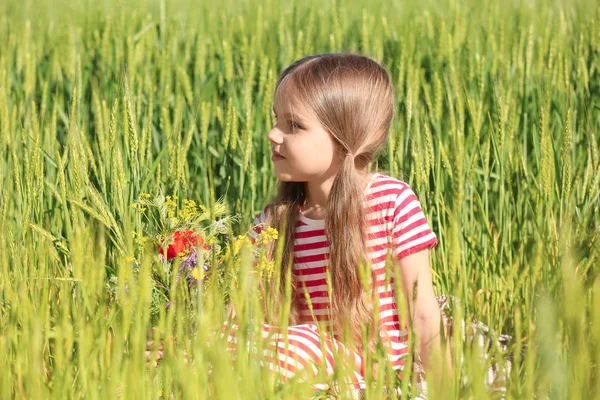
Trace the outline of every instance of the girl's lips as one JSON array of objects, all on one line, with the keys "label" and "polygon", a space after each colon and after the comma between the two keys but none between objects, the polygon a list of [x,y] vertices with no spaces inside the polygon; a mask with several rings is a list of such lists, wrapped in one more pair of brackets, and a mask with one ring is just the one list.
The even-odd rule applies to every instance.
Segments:
[{"label": "girl's lips", "polygon": [[271,160],[275,162],[275,161],[279,161],[285,159],[285,158],[277,154],[273,153]]}]

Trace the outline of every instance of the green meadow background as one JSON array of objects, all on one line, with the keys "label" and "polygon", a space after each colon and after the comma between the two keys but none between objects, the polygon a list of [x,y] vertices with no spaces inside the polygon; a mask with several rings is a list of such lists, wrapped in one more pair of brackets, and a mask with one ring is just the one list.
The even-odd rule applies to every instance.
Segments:
[{"label": "green meadow background", "polygon": [[[279,73],[294,60],[312,53],[358,52],[383,63],[394,81],[397,110],[388,141],[371,167],[408,182],[415,191],[440,242],[431,255],[436,292],[461,298],[454,317],[474,317],[491,327],[491,335],[509,334],[513,366],[504,394],[484,387],[485,367],[475,349],[457,335],[454,340],[455,377],[445,387],[430,387],[430,398],[597,398],[600,394],[600,27],[600,6],[595,1],[499,1],[455,0],[402,2],[366,1],[93,1],[54,2],[5,0],[0,7],[0,369],[0,398],[293,398],[309,398],[310,392],[300,381],[281,385],[239,346],[239,358],[230,359],[223,343],[207,347],[206,340],[223,320],[222,290],[211,284],[189,306],[150,314],[152,255],[144,257],[136,274],[125,258],[135,253],[132,232],[140,229],[140,219],[130,206],[143,193],[176,195],[209,207],[221,197],[239,218],[230,235],[243,234],[273,194],[275,183],[266,133],[273,126],[272,95]],[[145,340],[154,324],[166,339],[167,356],[156,369],[144,367]],[[256,295],[242,273],[239,287],[228,292],[240,305],[241,319],[250,327]],[[398,385],[409,398],[408,370],[403,381],[374,382],[366,398],[383,398],[382,385]],[[186,364],[181,352],[185,349],[195,362]],[[500,364],[506,355],[491,351]]]}]

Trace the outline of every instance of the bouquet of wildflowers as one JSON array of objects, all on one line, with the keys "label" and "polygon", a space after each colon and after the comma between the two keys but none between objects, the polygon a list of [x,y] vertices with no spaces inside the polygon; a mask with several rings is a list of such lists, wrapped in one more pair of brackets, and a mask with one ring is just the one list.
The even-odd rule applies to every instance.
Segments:
[{"label": "bouquet of wildflowers", "polygon": [[[148,194],[143,194],[130,206],[138,212],[137,224],[140,231],[133,234],[139,253],[145,248],[155,252],[156,260],[152,265],[153,295],[153,311],[157,312],[160,307],[170,308],[174,297],[172,291],[184,282],[192,300],[199,285],[205,282],[212,269],[218,269],[224,259],[222,242],[226,242],[231,229],[231,223],[237,218],[229,215],[227,205],[221,200],[217,201],[211,211],[191,200],[184,199],[179,207],[177,196],[165,196],[161,193],[153,197]],[[146,246],[146,242],[151,242],[152,246]]]}]

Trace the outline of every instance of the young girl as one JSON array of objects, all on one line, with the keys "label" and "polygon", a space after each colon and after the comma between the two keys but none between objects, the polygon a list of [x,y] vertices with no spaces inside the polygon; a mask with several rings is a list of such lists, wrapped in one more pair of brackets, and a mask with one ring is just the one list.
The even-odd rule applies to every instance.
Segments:
[{"label": "young girl", "polygon": [[[415,194],[406,183],[382,173],[367,173],[367,166],[387,140],[394,111],[393,85],[384,67],[367,57],[353,54],[321,54],[302,58],[285,69],[277,82],[273,110],[278,123],[267,134],[272,150],[272,162],[279,184],[277,196],[256,218],[250,236],[254,240],[267,225],[276,228],[286,238],[282,256],[280,291],[268,299],[277,316],[284,294],[287,269],[291,266],[292,298],[287,341],[276,339],[272,342],[273,356],[267,363],[271,369],[283,369],[284,378],[294,377],[300,370],[316,374],[318,365],[332,375],[335,365],[333,352],[340,352],[350,358],[353,371],[351,384],[356,389],[365,389],[365,362],[361,347],[364,328],[374,326],[379,337],[368,337],[367,346],[372,352],[378,338],[384,345],[392,367],[401,372],[408,352],[408,326],[400,321],[401,312],[396,300],[400,295],[405,299],[413,330],[420,339],[418,353],[425,369],[431,368],[430,353],[440,350],[440,309],[433,290],[428,251],[437,244],[437,237],[431,230]],[[272,321],[263,324],[263,337],[281,337],[281,329]],[[359,269],[365,266],[371,270],[370,291],[364,289]],[[345,327],[350,327],[353,343],[344,343],[340,340]],[[388,254],[395,263],[395,276],[385,272]],[[276,243],[271,243],[266,253],[273,259]],[[326,271],[331,277],[331,300],[328,293]],[[396,280],[400,280],[403,293],[395,293]]]},{"label": "young girl", "polygon": [[[288,261],[292,258],[292,304],[290,314],[288,353],[284,353],[284,340],[277,342],[278,364],[285,369],[286,376],[292,376],[300,369],[311,368],[325,359],[327,372],[333,372],[332,351],[342,349],[354,358],[354,387],[364,388],[364,361],[359,346],[352,351],[338,340],[345,324],[349,326],[357,343],[361,343],[363,328],[374,324],[374,301],[378,302],[378,324],[380,338],[386,345],[389,360],[395,369],[402,370],[407,352],[408,326],[401,326],[394,290],[394,276],[386,283],[386,256],[390,252],[400,274],[402,294],[407,301],[413,327],[421,342],[418,352],[425,368],[431,367],[429,358],[432,349],[440,350],[440,310],[433,290],[428,251],[437,244],[437,238],[430,228],[415,194],[406,183],[381,173],[368,173],[365,169],[388,138],[394,107],[393,85],[386,70],[370,58],[353,54],[323,54],[301,58],[284,70],[276,86],[273,109],[277,122],[267,135],[271,146],[273,167],[279,182],[278,193],[254,221],[256,228],[250,235],[255,239],[265,226],[276,227],[285,237],[279,298],[269,298],[275,310],[281,304]],[[371,293],[364,291],[359,269],[366,262],[370,263]],[[331,328],[335,335],[326,337],[327,353],[323,359],[319,334]],[[330,302],[325,271],[330,273],[332,294]],[[265,338],[275,327],[264,323],[263,329]],[[268,248],[268,254],[273,257],[275,245]],[[283,220],[287,221],[285,232],[281,230]],[[369,347],[373,348],[374,338],[369,338]]]}]

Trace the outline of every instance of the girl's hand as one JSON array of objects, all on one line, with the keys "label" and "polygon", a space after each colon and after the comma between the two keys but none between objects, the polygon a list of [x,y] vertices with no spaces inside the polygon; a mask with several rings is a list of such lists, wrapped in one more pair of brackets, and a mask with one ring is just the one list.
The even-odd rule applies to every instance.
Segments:
[{"label": "girl's hand", "polygon": [[[148,340],[146,343],[146,352],[145,350],[146,366],[149,367],[157,367],[159,361],[164,358],[164,342],[161,340],[156,343],[154,340]],[[183,351],[184,363],[187,364],[188,362],[188,357],[186,351]],[[154,333],[154,331],[158,331],[158,327],[153,327],[152,329]]]},{"label": "girl's hand", "polygon": [[152,340],[148,340],[146,343],[146,352],[145,350],[146,366],[148,367],[152,366],[153,367],[157,367],[158,363],[164,356],[164,344],[162,340],[157,343],[158,345],[156,350],[155,347],[155,342]]},{"label": "girl's hand", "polygon": [[[150,340],[146,341],[146,350],[144,353],[146,356],[146,367],[156,367],[161,359],[162,360],[165,354],[165,345],[161,339],[155,347],[154,340]],[[156,326],[152,326],[152,336],[155,337],[154,333],[157,332],[160,337],[160,332]]]}]

